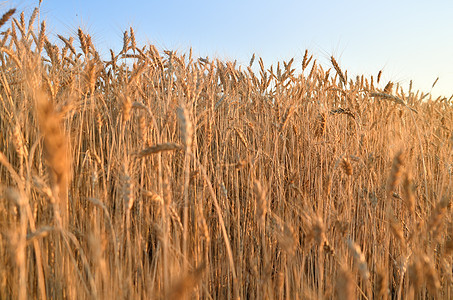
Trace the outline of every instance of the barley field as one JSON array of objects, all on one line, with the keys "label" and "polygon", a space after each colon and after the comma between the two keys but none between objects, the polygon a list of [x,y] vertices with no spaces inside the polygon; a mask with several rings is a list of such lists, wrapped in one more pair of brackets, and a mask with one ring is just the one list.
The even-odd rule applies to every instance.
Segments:
[{"label": "barley field", "polygon": [[76,36],[63,36],[48,32],[37,8],[30,17],[10,9],[0,19],[0,299],[449,299],[453,299],[453,182],[453,98],[437,98],[381,79],[381,72],[370,77],[348,74],[332,56],[330,67],[323,66],[307,51],[299,65],[292,60],[268,67],[255,54],[247,66],[231,61],[194,57],[191,50],[186,53],[158,49],[152,45],[138,46],[132,27],[124,32],[123,50],[101,58],[88,33],[79,29]]}]

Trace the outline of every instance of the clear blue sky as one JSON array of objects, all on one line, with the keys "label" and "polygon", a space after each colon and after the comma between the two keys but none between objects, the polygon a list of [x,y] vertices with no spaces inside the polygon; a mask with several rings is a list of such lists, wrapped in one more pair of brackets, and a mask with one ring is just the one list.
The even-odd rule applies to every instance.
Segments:
[{"label": "clear blue sky", "polygon": [[[327,1],[254,1],[240,0],[218,1],[177,1],[173,0],[161,1],[51,0],[43,0],[41,7],[41,18],[46,18],[50,34],[75,35],[79,26],[91,35],[97,48],[104,54],[111,48],[117,51],[122,47],[122,32],[132,26],[136,33],[138,45],[152,43],[160,49],[187,51],[191,46],[197,55],[233,60],[237,59],[239,63],[247,64],[253,53],[263,58],[266,65],[294,57],[299,65],[307,48],[323,66],[330,67],[329,59],[332,54],[339,62],[341,67],[348,70],[348,75],[375,75],[383,68],[382,84],[389,80],[400,83],[406,90],[412,78],[415,87],[429,93],[436,78],[441,77],[432,91],[433,96],[443,95],[449,97],[453,92],[453,1],[386,0],[374,1],[361,0]],[[11,0],[2,5],[4,10],[13,7],[30,12],[39,4],[38,0]]]}]

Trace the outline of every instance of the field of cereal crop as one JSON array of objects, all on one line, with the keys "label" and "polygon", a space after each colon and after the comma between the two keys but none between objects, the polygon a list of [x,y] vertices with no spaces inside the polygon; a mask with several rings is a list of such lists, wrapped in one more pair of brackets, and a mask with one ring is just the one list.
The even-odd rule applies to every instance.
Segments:
[{"label": "field of cereal crop", "polygon": [[198,58],[191,54],[159,49],[152,45],[138,46],[132,27],[124,33],[124,49],[105,58],[99,55],[88,34],[79,29],[77,36],[59,36],[56,45],[49,42],[45,22],[37,23],[38,9],[30,16],[8,10],[0,22],[0,299],[136,299],[453,299],[453,218],[452,214],[453,130],[453,99],[437,98],[381,80],[379,73],[374,77],[350,76],[332,56],[330,69],[320,66],[309,52],[305,52],[300,73],[292,60],[266,68],[261,58],[253,56],[248,66],[236,62]]}]

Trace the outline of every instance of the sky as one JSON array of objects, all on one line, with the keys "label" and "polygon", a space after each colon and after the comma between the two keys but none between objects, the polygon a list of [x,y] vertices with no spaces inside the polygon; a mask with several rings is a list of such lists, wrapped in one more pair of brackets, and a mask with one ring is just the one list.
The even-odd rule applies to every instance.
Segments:
[{"label": "sky", "polygon": [[[330,67],[330,55],[334,56],[343,70],[348,70],[349,79],[359,75],[376,76],[382,69],[381,86],[390,81],[398,83],[407,91],[411,79],[415,89],[431,93],[434,98],[441,96],[450,97],[453,93],[453,1],[386,0],[300,1],[237,0],[185,1],[168,0],[164,1],[142,0],[117,1],[113,0],[42,0],[40,19],[45,19],[50,36],[56,39],[56,35],[76,36],[78,26],[91,35],[95,46],[101,53],[107,55],[110,48],[118,52],[122,47],[123,32],[133,26],[139,47],[151,43],[161,50],[176,50],[180,53],[188,52],[191,46],[196,56],[236,61],[247,66],[253,53],[262,58],[266,66],[294,58],[296,64],[300,65],[306,48],[326,70]],[[0,8],[5,11],[12,7],[30,14],[38,4],[40,0],[5,0]],[[437,77],[440,77],[433,89],[432,86]]]}]

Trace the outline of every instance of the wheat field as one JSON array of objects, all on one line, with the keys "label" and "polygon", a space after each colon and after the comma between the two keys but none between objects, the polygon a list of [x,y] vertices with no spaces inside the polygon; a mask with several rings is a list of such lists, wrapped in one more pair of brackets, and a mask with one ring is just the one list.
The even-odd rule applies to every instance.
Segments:
[{"label": "wheat field", "polygon": [[430,95],[381,80],[381,72],[374,77],[350,76],[332,56],[329,69],[320,65],[307,50],[299,67],[291,60],[266,68],[262,59],[253,56],[248,66],[218,59],[196,58],[192,54],[158,49],[152,45],[138,46],[132,27],[124,32],[123,50],[101,58],[88,34],[80,29],[74,37],[61,36],[52,44],[44,22],[38,22],[40,12],[37,8],[30,17],[10,9],[1,17],[0,56],[0,299],[434,299],[453,299],[453,218],[452,214],[453,132],[453,98],[432,99]]}]

